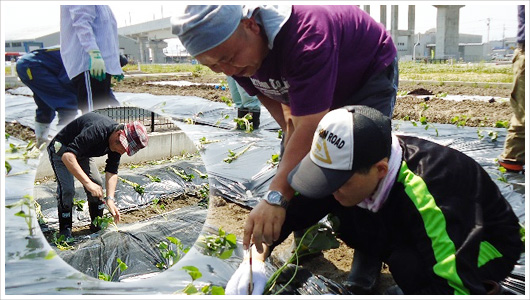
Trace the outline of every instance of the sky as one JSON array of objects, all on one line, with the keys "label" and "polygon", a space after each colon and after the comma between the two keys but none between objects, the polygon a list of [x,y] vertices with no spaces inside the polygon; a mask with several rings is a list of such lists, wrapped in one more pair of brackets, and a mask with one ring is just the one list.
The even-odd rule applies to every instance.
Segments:
[{"label": "sky", "polygon": [[[1,0],[1,27],[3,39],[7,40],[30,39],[59,31],[59,7],[61,3],[76,4],[108,4],[113,11],[119,27],[136,24],[164,17],[169,17],[181,11],[183,6],[190,1],[90,1],[41,1]],[[460,9],[460,33],[473,34],[479,34],[483,36],[483,42],[486,42],[488,32],[487,19],[489,19],[489,40],[499,40],[505,37],[515,37],[517,28],[517,12],[516,5],[526,3],[526,1],[501,1],[486,1],[464,1],[421,1],[371,1],[325,2],[336,4],[348,4],[371,5],[370,9],[372,17],[379,21],[379,8],[381,4],[387,4],[387,16],[390,18],[390,5],[399,5],[399,29],[403,30],[407,29],[407,20],[408,4],[416,4],[416,24],[415,33],[422,33],[436,26],[436,9],[432,4],[466,5]],[[309,1],[297,2],[289,1],[290,4],[322,4],[322,1]],[[250,2],[234,1],[211,1],[202,3],[209,3],[216,2],[220,3],[241,4]],[[267,1],[266,4],[282,4],[278,1],[273,2]],[[387,20],[387,28],[390,28],[390,19]],[[253,3],[260,4],[265,2],[252,1]]]}]

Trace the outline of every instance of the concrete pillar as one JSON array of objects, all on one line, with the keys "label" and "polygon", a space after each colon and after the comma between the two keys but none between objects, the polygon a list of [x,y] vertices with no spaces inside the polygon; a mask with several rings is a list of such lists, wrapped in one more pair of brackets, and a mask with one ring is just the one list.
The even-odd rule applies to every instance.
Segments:
[{"label": "concrete pillar", "polygon": [[364,4],[363,9],[366,13],[370,14],[370,5],[365,5]]},{"label": "concrete pillar", "polygon": [[398,20],[399,16],[398,11],[398,5],[391,5],[391,36],[394,43],[397,43],[398,39]]},{"label": "concrete pillar", "polygon": [[387,20],[386,9],[386,5],[381,5],[380,8],[380,23],[382,23],[386,29]]},{"label": "concrete pillar", "polygon": [[409,5],[408,8],[408,30],[409,32],[407,44],[408,48],[408,53],[412,53],[413,51],[414,46],[415,42],[416,42],[414,38],[415,24],[415,5]]},{"label": "concrete pillar", "polygon": [[163,52],[163,48],[167,47],[167,43],[163,41],[156,40],[153,40],[149,41],[148,46],[150,48],[152,57],[152,63],[165,63],[165,56]]},{"label": "concrete pillar", "polygon": [[142,38],[138,37],[137,38],[137,43],[139,47],[139,51],[140,55],[139,62],[144,63],[145,63],[144,48],[144,40]]},{"label": "concrete pillar", "polygon": [[448,59],[452,58],[458,60],[459,58],[458,46],[459,40],[459,9],[465,5],[434,5],[437,9],[437,19],[436,40],[435,59]]}]

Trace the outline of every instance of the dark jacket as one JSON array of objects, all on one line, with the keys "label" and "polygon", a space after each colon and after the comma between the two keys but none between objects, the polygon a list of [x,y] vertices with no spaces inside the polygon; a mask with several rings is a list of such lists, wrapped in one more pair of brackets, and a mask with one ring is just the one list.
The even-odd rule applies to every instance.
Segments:
[{"label": "dark jacket", "polygon": [[119,124],[110,118],[93,112],[89,112],[74,120],[62,129],[50,143],[49,147],[53,147],[55,141],[59,141],[66,147],[63,152],[72,152],[78,159],[82,158],[97,157],[108,155],[106,163],[105,171],[110,173],[117,174],[120,160],[121,154],[114,152],[110,150],[108,140],[110,136]]},{"label": "dark jacket", "polygon": [[483,281],[487,279],[497,281],[504,279],[510,272],[523,251],[518,220],[511,207],[489,175],[475,160],[456,150],[425,140],[414,137],[398,136],[403,152],[403,160],[395,182],[386,201],[377,214],[358,207],[343,207],[331,196],[324,199],[310,199],[300,196],[293,199],[287,213],[280,240],[284,239],[291,231],[305,228],[315,223],[330,212],[340,219],[338,235],[349,246],[377,255],[388,264],[396,282],[406,294],[485,294]]}]

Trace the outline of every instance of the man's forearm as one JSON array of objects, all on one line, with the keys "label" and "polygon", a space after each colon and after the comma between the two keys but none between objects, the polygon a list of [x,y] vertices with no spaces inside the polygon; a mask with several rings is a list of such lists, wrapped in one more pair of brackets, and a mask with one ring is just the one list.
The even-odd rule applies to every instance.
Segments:
[{"label": "man's forearm", "polygon": [[118,176],[119,175],[107,172],[105,173],[106,187],[106,196],[109,197],[114,197],[118,180]]},{"label": "man's forearm", "polygon": [[62,155],[61,159],[71,174],[77,179],[85,186],[91,182],[92,182],[88,176],[83,170],[79,164],[76,155],[70,152],[66,152]]},{"label": "man's forearm", "polygon": [[286,129],[286,123],[284,118],[283,113],[282,107],[280,103],[262,94],[258,94],[257,96],[261,103],[262,103],[282,129],[284,132]]}]

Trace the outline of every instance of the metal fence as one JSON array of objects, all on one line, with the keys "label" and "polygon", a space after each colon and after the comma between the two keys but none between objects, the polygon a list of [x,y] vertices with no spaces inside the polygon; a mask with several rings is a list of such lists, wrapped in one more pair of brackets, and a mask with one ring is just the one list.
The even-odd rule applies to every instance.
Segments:
[{"label": "metal fence", "polygon": [[173,121],[171,118],[165,117],[151,111],[140,108],[134,107],[118,107],[114,108],[109,108],[101,109],[94,111],[99,114],[107,116],[119,123],[128,123],[134,121],[138,121],[142,123],[151,132],[162,132],[167,131],[178,130],[179,128]]}]

